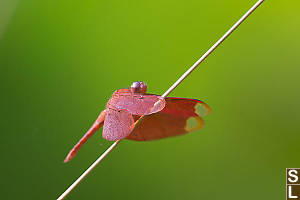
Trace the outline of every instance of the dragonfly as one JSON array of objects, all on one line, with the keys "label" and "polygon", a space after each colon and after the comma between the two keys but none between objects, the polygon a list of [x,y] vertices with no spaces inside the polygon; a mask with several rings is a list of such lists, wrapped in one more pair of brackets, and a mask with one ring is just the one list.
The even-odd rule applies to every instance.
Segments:
[{"label": "dragonfly", "polygon": [[[133,82],[130,88],[116,90],[106,105],[106,109],[102,111],[92,126],[73,148],[71,150],[63,162],[68,162],[75,156],[82,146],[95,132],[103,126],[103,138],[110,141],[115,141],[123,139],[126,139],[138,141],[149,141],[185,134],[202,128],[204,125],[203,117],[210,113],[210,107],[202,101],[195,99],[171,97],[164,98],[161,96],[153,94],[147,94],[147,85],[143,82]],[[137,123],[141,117],[143,115],[141,122]]]}]

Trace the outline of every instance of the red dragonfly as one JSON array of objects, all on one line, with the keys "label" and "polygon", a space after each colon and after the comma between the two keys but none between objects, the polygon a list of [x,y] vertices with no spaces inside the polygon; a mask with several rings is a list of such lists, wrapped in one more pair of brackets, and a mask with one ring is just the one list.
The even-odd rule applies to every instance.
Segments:
[{"label": "red dragonfly", "polygon": [[[92,126],[68,154],[64,162],[70,161],[77,153],[85,142],[103,125],[103,138],[113,141],[125,139],[140,141],[149,141],[174,136],[183,134],[200,129],[204,124],[202,117],[206,115],[210,112],[209,106],[200,100],[184,98],[178,98],[170,97],[164,98],[158,95],[150,94],[146,94],[147,86],[144,82],[134,82],[130,88],[116,90],[106,105],[106,109],[102,111]],[[135,126],[135,122],[142,116],[144,116],[142,121]]]}]

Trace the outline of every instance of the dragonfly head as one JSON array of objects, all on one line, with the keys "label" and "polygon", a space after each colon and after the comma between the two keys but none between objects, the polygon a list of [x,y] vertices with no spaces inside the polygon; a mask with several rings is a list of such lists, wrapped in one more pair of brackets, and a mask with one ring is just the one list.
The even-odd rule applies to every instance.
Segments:
[{"label": "dragonfly head", "polygon": [[146,93],[147,87],[147,85],[143,82],[133,82],[131,86],[131,91],[134,93],[139,93],[143,94]]}]

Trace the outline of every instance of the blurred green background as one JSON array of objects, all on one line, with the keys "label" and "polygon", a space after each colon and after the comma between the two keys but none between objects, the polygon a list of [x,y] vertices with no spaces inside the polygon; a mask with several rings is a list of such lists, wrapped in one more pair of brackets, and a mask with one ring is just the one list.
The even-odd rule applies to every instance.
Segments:
[{"label": "blurred green background", "polygon": [[[114,1],[89,0],[85,1],[31,0],[0,0],[1,133],[1,199],[56,199],[111,143],[101,138],[101,131],[91,138],[73,161],[64,165],[63,160],[68,152],[94,121],[115,89],[128,87],[133,81],[146,81],[150,93],[161,94],[249,9],[256,1],[215,0],[159,1],[118,0]],[[285,2],[269,0],[264,3],[187,79],[173,92],[170,96],[197,98],[211,105],[212,113],[205,118],[206,124],[204,129],[187,135],[151,142],[137,142],[125,140],[71,193],[68,199],[218,199],[285,199],[285,167],[300,167],[299,153],[300,73],[299,38],[300,24],[300,1],[293,0]]]}]

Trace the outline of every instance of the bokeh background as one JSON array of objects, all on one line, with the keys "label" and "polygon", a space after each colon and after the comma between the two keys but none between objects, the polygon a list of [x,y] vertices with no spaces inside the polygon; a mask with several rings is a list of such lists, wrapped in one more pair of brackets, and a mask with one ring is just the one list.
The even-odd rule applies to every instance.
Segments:
[{"label": "bokeh background", "polygon": [[[128,87],[133,81],[146,81],[150,93],[161,94],[249,9],[256,1],[188,0],[184,1],[158,0],[147,1],[129,0],[105,1],[101,0],[71,1],[47,0],[0,0],[1,134],[1,188],[1,199],[56,199],[111,143],[101,138],[101,131],[92,137],[73,161],[64,165],[63,160],[68,152],[94,121],[115,89]],[[300,38],[300,1],[292,0],[287,2],[270,0],[264,3],[187,79],[173,92],[170,96],[197,98],[211,105],[212,113],[205,118],[206,128],[188,135],[151,142],[137,142],[125,140],[71,193],[68,199],[163,199],[250,199],[285,199],[285,167],[300,167],[300,136],[299,132],[300,94],[300,58],[299,54]]]}]

